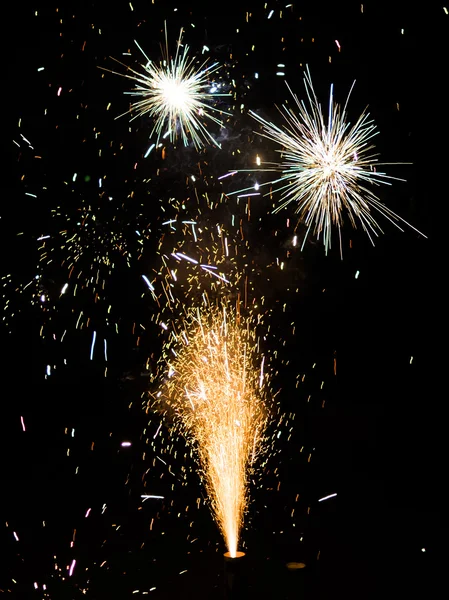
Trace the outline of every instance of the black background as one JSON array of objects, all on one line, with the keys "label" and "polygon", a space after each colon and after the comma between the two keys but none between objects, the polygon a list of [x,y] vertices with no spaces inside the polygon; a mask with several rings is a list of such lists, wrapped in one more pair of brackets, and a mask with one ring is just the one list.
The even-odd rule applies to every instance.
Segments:
[{"label": "black background", "polygon": [[[309,65],[317,94],[326,104],[330,82],[341,103],[355,78],[356,82],[348,113],[355,118],[367,104],[380,132],[375,143],[383,161],[413,163],[387,167],[390,174],[408,180],[380,190],[381,198],[390,208],[427,235],[427,240],[405,226],[403,234],[387,222],[375,247],[361,234],[344,225],[344,261],[335,247],[326,258],[321,244],[312,240],[266,291],[274,305],[288,303],[287,316],[274,312],[273,323],[278,332],[295,319],[295,340],[288,342],[289,366],[278,365],[281,408],[296,413],[294,434],[288,444],[281,437],[278,478],[273,478],[274,463],[254,493],[248,529],[243,532],[251,567],[251,597],[301,597],[284,563],[302,560],[308,565],[306,597],[374,597],[419,590],[428,597],[436,597],[445,558],[443,514],[445,479],[445,364],[446,332],[444,250],[445,166],[445,95],[448,14],[436,2],[414,7],[405,2],[383,3],[357,2],[298,4],[280,20],[278,3],[178,3],[138,2],[129,3],[67,3],[56,12],[56,4],[8,7],[4,28],[6,76],[3,110],[5,155],[1,217],[2,272],[26,277],[35,263],[34,233],[44,231],[49,207],[64,202],[63,182],[75,172],[91,174],[93,180],[108,172],[114,194],[126,193],[134,186],[145,196],[143,180],[158,161],[142,163],[150,130],[144,120],[112,119],[127,109],[126,80],[99,71],[96,66],[114,67],[108,56],[119,57],[138,41],[149,55],[158,57],[164,18],[172,41],[182,25],[193,53],[208,45],[213,56],[231,66],[246,105],[276,120],[275,104],[287,99],[285,84],[275,75],[277,63],[285,63],[286,81],[301,95],[303,66]],[[38,341],[39,318],[25,310],[15,322],[12,335],[2,330],[2,501],[0,590],[14,597],[78,598],[128,597],[156,586],[150,597],[220,598],[223,543],[206,507],[189,516],[183,511],[201,496],[199,479],[192,473],[187,487],[160,480],[160,470],[147,476],[153,489],[143,488],[142,476],[151,464],[141,460],[148,420],[139,407],[148,379],[138,376],[149,352],[157,352],[159,339],[149,339],[139,351],[125,335],[111,343],[108,376],[103,378],[104,364],[89,360],[90,335],[74,343],[68,366],[44,380],[49,346]],[[270,217],[268,203],[253,209],[267,215],[249,236],[261,267],[277,249],[273,231],[284,226],[285,215]],[[197,159],[188,148],[169,156],[168,192],[182,193],[183,174]],[[236,167],[230,151],[243,143],[243,131],[233,130],[210,168],[217,176]],[[120,159],[98,159],[91,132],[96,125],[108,140],[125,141]],[[134,320],[133,311],[144,311],[131,292],[138,288],[117,290],[121,311]],[[42,169],[25,145],[21,151],[13,143],[21,131],[46,160]],[[76,558],[74,577],[54,571],[54,554],[63,570]],[[141,504],[140,493],[165,494],[164,502],[150,500]],[[48,191],[33,200],[23,194],[48,184]],[[307,382],[295,392],[296,374],[307,373]],[[74,117],[81,103],[89,105],[80,124]],[[55,96],[58,87],[73,90],[69,98]],[[319,504],[318,498],[336,492],[339,496]],[[129,451],[119,447],[125,438],[134,442]],[[74,548],[70,548],[74,528],[77,532]],[[246,24],[245,11],[254,13]],[[148,531],[153,517],[158,526]],[[141,165],[133,177],[133,163]],[[270,8],[278,12],[267,20]],[[296,295],[286,288],[301,288]]]}]

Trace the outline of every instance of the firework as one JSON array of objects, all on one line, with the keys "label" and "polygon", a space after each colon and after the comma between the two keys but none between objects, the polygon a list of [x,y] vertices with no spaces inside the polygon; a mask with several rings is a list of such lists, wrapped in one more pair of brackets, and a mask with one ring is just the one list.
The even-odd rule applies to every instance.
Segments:
[{"label": "firework", "polygon": [[303,245],[311,229],[319,240],[321,235],[326,252],[331,246],[332,226],[338,229],[341,253],[341,229],[345,212],[355,229],[359,223],[374,245],[373,237],[382,231],[372,213],[376,211],[386,218],[402,231],[398,222],[403,222],[418,231],[383,204],[369,186],[389,184],[394,178],[376,170],[378,166],[388,164],[378,162],[372,141],[378,132],[366,109],[352,126],[347,119],[347,106],[352,87],[342,110],[335,102],[331,85],[327,120],[313,88],[310,72],[306,70],[304,81],[309,106],[289,89],[296,104],[297,112],[291,107],[284,105],[279,110],[285,120],[283,126],[279,127],[251,111],[250,115],[262,125],[262,136],[280,145],[281,163],[270,163],[262,170],[281,172],[281,177],[267,183],[281,193],[280,202],[273,212],[277,212],[291,203],[296,203],[296,211],[307,228]]},{"label": "firework", "polygon": [[164,383],[156,396],[157,402],[171,414],[181,433],[195,448],[214,515],[232,557],[236,557],[240,531],[248,501],[248,476],[254,469],[256,459],[266,445],[266,432],[272,413],[269,409],[269,375],[264,369],[264,357],[259,353],[256,332],[257,321],[249,316],[246,320],[229,302],[210,306],[205,302],[202,307],[188,311],[186,319],[167,344],[165,353],[166,375]]},{"label": "firework", "polygon": [[136,42],[137,46],[147,61],[145,65],[141,63],[142,73],[125,66],[132,74],[115,73],[134,81],[137,87],[125,93],[143,98],[131,104],[131,109],[124,114],[132,113],[134,119],[147,114],[155,122],[151,134],[157,133],[157,144],[161,137],[168,137],[173,144],[180,138],[185,146],[192,142],[197,149],[209,144],[221,147],[207,129],[207,121],[223,126],[222,120],[215,115],[227,114],[212,105],[211,100],[219,96],[226,96],[230,94],[218,92],[220,85],[211,83],[211,77],[221,66],[217,63],[209,64],[207,60],[198,65],[197,60],[189,56],[189,48],[186,44],[181,50],[183,30],[181,29],[174,58],[169,56],[167,30],[165,29],[166,44],[162,51],[163,56],[159,64],[152,62]]}]

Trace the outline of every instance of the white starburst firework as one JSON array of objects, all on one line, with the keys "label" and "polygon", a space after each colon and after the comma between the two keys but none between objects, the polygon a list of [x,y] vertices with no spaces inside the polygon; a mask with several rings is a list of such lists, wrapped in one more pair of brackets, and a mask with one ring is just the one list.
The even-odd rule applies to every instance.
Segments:
[{"label": "white starburst firework", "polygon": [[147,114],[155,122],[151,134],[157,134],[157,144],[161,137],[168,137],[173,144],[180,138],[186,147],[192,141],[197,150],[209,144],[221,147],[207,128],[208,121],[223,127],[223,122],[217,115],[229,114],[213,106],[211,101],[219,96],[230,96],[226,93],[218,93],[219,85],[211,84],[211,75],[221,67],[218,63],[209,64],[208,59],[199,65],[195,57],[189,58],[189,47],[181,44],[183,32],[181,28],[174,58],[169,57],[167,30],[165,30],[166,42],[161,62],[155,63],[149,59],[136,41],[135,43],[148,62],[141,64],[143,73],[126,67],[132,74],[113,73],[126,77],[136,83],[136,87],[125,93],[143,98],[133,103],[125,114],[131,113],[134,119]]},{"label": "white starburst firework", "polygon": [[374,245],[373,237],[382,231],[372,213],[374,209],[403,231],[398,222],[409,224],[383,204],[368,185],[390,184],[390,180],[397,179],[375,169],[388,163],[378,163],[377,154],[372,153],[374,146],[371,142],[378,132],[374,123],[365,109],[353,126],[348,122],[346,110],[352,87],[342,111],[333,98],[333,86],[331,86],[327,122],[314,91],[309,70],[307,68],[304,80],[308,101],[308,106],[289,89],[296,104],[297,112],[284,104],[279,110],[285,119],[282,129],[253,112],[249,112],[262,126],[262,136],[280,145],[281,162],[261,170],[268,171],[282,171],[282,177],[264,184],[274,186],[274,190],[282,192],[280,202],[273,212],[277,212],[292,202],[297,203],[296,210],[307,227],[306,239],[311,229],[318,239],[322,235],[326,253],[331,246],[331,234],[333,225],[338,228],[341,252],[341,230],[344,210],[354,228],[359,223]]}]

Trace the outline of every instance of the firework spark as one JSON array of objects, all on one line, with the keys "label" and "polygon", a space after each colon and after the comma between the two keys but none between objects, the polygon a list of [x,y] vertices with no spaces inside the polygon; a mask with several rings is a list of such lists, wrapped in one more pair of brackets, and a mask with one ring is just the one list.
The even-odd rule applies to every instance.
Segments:
[{"label": "firework spark", "polygon": [[127,78],[136,83],[136,87],[125,93],[143,98],[132,104],[130,110],[123,114],[134,114],[133,119],[147,114],[155,121],[151,134],[157,133],[157,144],[161,137],[168,137],[173,144],[180,138],[186,147],[191,141],[197,149],[209,144],[221,147],[206,127],[207,121],[211,121],[223,128],[223,122],[215,114],[229,114],[212,106],[211,100],[219,96],[228,96],[228,93],[217,93],[221,83],[211,84],[211,75],[221,67],[218,63],[209,64],[207,60],[198,66],[195,57],[189,58],[189,48],[186,44],[181,51],[183,30],[181,29],[174,58],[169,58],[167,30],[165,29],[166,44],[162,51],[163,57],[159,64],[151,62],[137,42],[135,43],[148,62],[141,65],[143,72],[139,72],[125,66],[131,75],[112,72]]},{"label": "firework spark", "polygon": [[296,104],[297,112],[284,104],[279,110],[284,119],[283,127],[279,127],[251,111],[250,115],[262,125],[262,136],[280,145],[281,162],[277,164],[270,163],[262,170],[282,172],[282,176],[266,184],[281,192],[280,202],[273,212],[278,212],[292,202],[297,203],[296,210],[307,227],[306,239],[311,229],[319,240],[322,233],[326,254],[331,246],[331,234],[333,225],[338,229],[341,253],[341,228],[343,224],[343,213],[346,212],[353,227],[356,228],[358,222],[374,244],[373,236],[383,232],[371,212],[375,210],[403,231],[398,222],[402,222],[417,230],[383,204],[369,186],[384,184],[390,185],[391,180],[396,179],[376,170],[377,166],[389,164],[377,162],[377,154],[372,153],[374,146],[371,142],[378,132],[373,121],[365,109],[352,127],[347,118],[347,106],[352,87],[342,110],[335,102],[331,85],[327,121],[313,88],[310,72],[307,68],[304,83],[308,100],[308,106],[289,89]]},{"label": "firework spark", "polygon": [[269,376],[264,369],[264,358],[259,353],[255,319],[242,317],[228,302],[211,308],[206,302],[202,308],[190,310],[182,326],[167,345],[165,356],[166,374],[165,381],[155,398],[167,412],[174,414],[174,420],[180,431],[195,448],[213,512],[231,556],[236,557],[244,514],[248,504],[248,478],[254,467],[256,459],[266,447],[266,431],[272,414],[268,408]]}]

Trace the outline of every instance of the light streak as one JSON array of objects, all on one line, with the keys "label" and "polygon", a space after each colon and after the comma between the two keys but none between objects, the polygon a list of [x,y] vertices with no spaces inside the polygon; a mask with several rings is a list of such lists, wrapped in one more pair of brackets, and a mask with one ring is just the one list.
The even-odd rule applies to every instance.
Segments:
[{"label": "light streak", "polygon": [[164,496],[156,495],[141,495],[142,500],[143,502],[149,499],[164,499]]},{"label": "light streak", "polygon": [[93,356],[95,343],[96,339],[96,331],[94,331],[92,340],[90,356],[90,360],[93,360]]},{"label": "light streak", "polygon": [[236,197],[241,198],[256,196],[260,196],[261,195],[260,192],[254,192],[252,193],[244,194],[240,195],[240,194]]},{"label": "light streak", "polygon": [[154,287],[149,280],[145,275],[142,275],[142,277],[147,285],[151,291],[154,291]]},{"label": "light streak", "polygon": [[179,253],[176,253],[177,256],[182,258],[194,264],[199,264],[198,261],[184,254],[177,252]]},{"label": "light streak", "polygon": [[324,501],[333,497],[336,497],[337,495],[337,493],[333,493],[318,500],[318,502],[320,502]]},{"label": "light streak", "polygon": [[230,172],[219,177],[218,176],[218,180],[220,180],[236,174],[239,171],[234,171]]},{"label": "light streak", "polygon": [[155,143],[151,144],[144,156],[144,158],[147,158],[151,152],[155,147]]},{"label": "light streak", "polygon": [[70,577],[74,574],[73,573],[76,563],[76,559],[73,559],[70,567],[69,573],[69,577]]}]

